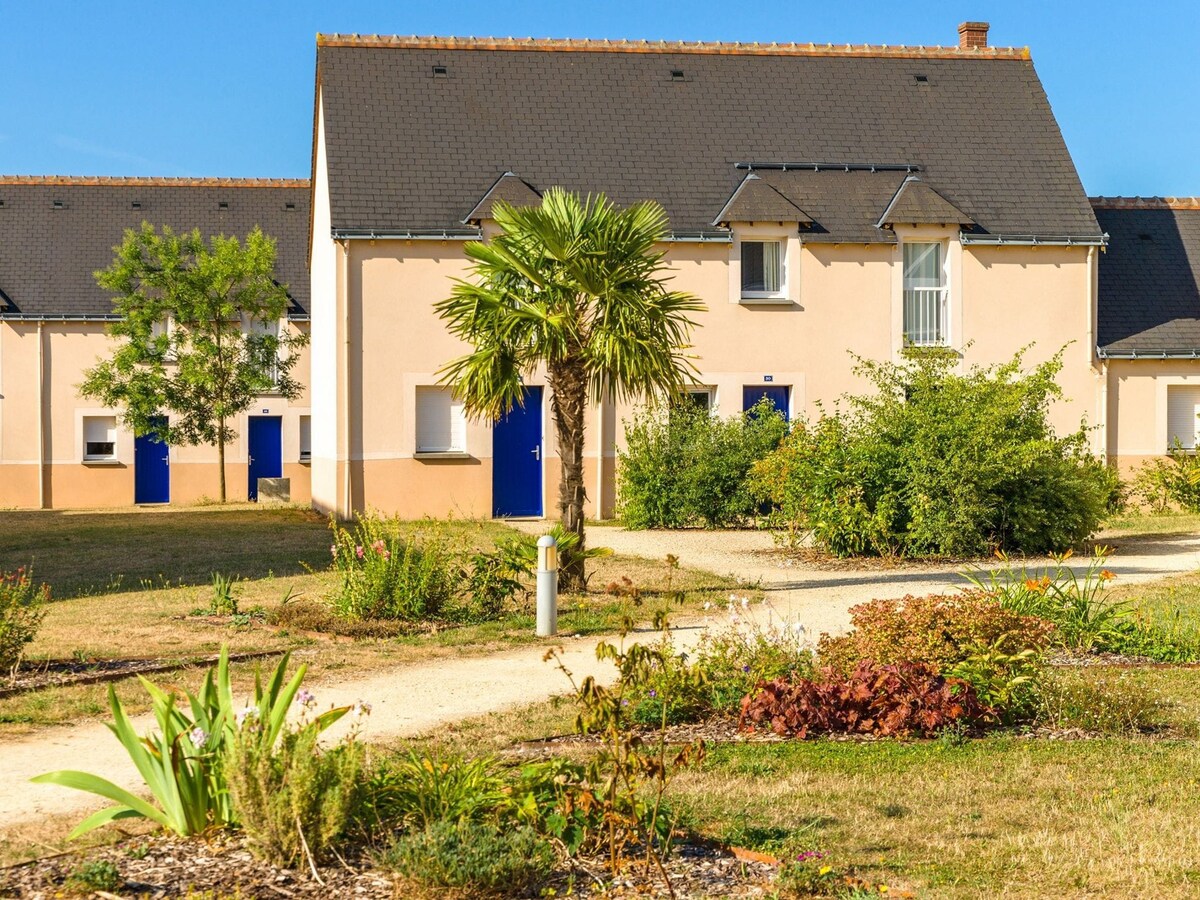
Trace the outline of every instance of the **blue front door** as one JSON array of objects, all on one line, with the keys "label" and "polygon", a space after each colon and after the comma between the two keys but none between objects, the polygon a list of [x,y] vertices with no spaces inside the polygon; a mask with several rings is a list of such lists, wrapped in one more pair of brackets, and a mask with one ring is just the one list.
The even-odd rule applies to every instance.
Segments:
[{"label": "blue front door", "polygon": [[248,463],[248,499],[256,502],[258,495],[258,478],[277,478],[282,476],[282,418],[277,416],[249,416],[248,435],[249,454]]},{"label": "blue front door", "polygon": [[498,517],[542,516],[542,387],[525,388],[523,405],[514,407],[510,413],[495,423],[493,431],[493,516]]},{"label": "blue front door", "polygon": [[[158,440],[152,433],[135,437],[135,503],[141,504],[156,503],[168,503],[170,499],[169,450],[167,444]],[[155,420],[156,424],[165,424],[165,420]]]},{"label": "blue front door", "polygon": [[743,410],[749,410],[764,397],[770,401],[776,410],[780,412],[786,421],[789,417],[789,386],[766,385],[744,386],[743,391]]}]

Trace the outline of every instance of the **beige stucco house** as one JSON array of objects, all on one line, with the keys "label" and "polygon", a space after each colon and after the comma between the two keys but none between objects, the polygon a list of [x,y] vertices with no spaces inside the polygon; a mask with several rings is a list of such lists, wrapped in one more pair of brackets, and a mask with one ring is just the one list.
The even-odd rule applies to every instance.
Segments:
[{"label": "beige stucco house", "polygon": [[[277,276],[290,287],[291,309],[282,329],[307,330],[308,275],[305,264],[309,201],[308,181],[284,180],[39,177],[0,177],[0,507],[67,507],[120,506],[140,502],[191,503],[218,496],[217,451],[212,447],[169,447],[134,435],[120,423],[119,410],[102,408],[77,393],[85,370],[112,351],[105,325],[112,317],[112,299],[95,284],[93,273],[109,265],[125,230],[146,221],[182,230],[244,235],[257,225],[277,238]],[[289,477],[294,500],[309,501],[309,402],[307,394],[292,402],[266,395],[235,426],[239,437],[227,454],[228,497],[244,500],[250,492],[251,435],[267,444],[259,457],[272,464],[278,454],[280,469],[269,474]],[[293,373],[306,386],[309,382],[307,347]]]},{"label": "beige stucco house", "polygon": [[[121,505],[148,499],[139,473],[167,459],[170,502],[188,502],[216,493],[215,450],[149,447],[122,428],[116,410],[94,409],[76,395],[82,371],[108,350],[102,325],[112,306],[90,276],[107,263],[123,229],[143,221],[241,234],[257,224],[279,239],[280,273],[295,301],[284,328],[308,329],[312,340],[296,374],[310,387],[298,402],[264,396],[241,426],[228,479],[246,495],[256,446],[278,446],[279,472],[290,479],[292,498],[342,515],[370,507],[403,515],[553,515],[559,472],[544,378],[530,377],[526,405],[501,423],[470,422],[437,372],[464,348],[448,335],[432,308],[467,271],[464,243],[494,234],[493,203],[533,204],[549,186],[606,194],[617,203],[656,199],[671,221],[665,250],[677,287],[699,295],[707,309],[695,317],[696,401],[726,416],[766,395],[792,417],[808,416],[857,387],[853,358],[895,359],[906,344],[945,345],[960,352],[964,365],[1005,361],[1023,346],[1031,363],[1065,349],[1057,428],[1093,427],[1094,449],[1124,467],[1165,450],[1191,402],[1191,443],[1200,396],[1200,303],[1195,290],[1200,231],[1178,202],[1088,200],[1026,49],[989,47],[986,24],[964,23],[952,48],[319,36],[310,182],[134,179],[0,179],[0,507]],[[591,516],[614,511],[616,455],[631,407],[604,400],[591,409],[585,461]],[[1190,252],[1146,254],[1173,230]],[[1154,214],[1154,241],[1136,216]]]}]

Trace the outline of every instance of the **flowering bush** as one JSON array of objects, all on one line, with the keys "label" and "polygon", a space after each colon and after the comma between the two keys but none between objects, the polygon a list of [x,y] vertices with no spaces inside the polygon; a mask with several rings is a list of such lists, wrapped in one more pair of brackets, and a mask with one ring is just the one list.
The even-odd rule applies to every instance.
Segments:
[{"label": "flowering bush", "polygon": [[931,736],[948,726],[977,724],[986,721],[991,714],[979,701],[971,684],[959,679],[943,677],[927,664],[903,662],[896,665],[882,665],[864,659],[847,678],[827,669],[819,679],[779,679],[763,684],[757,694],[744,697],[739,727],[747,730],[768,727],[780,736],[793,736],[800,739],[819,734],[848,734],[894,736]]},{"label": "flowering bush", "polygon": [[48,585],[35,586],[31,571],[20,566],[14,573],[0,572],[0,673],[14,672],[19,664],[27,644],[33,641],[44,614],[44,605],[51,599]]},{"label": "flowering bush", "polygon": [[441,617],[456,597],[462,585],[463,575],[444,540],[435,532],[420,542],[401,540],[398,522],[366,514],[350,529],[331,522],[334,539],[331,549],[334,567],[341,574],[341,586],[334,598],[334,609],[339,615],[352,620],[376,619],[429,620]]},{"label": "flowering bush", "polygon": [[837,636],[822,635],[818,647],[820,663],[844,675],[851,673],[862,659],[871,659],[881,663],[920,662],[940,671],[987,648],[1009,653],[1018,653],[1027,649],[1038,651],[1048,646],[1054,627],[1044,619],[1006,608],[984,589],[949,595],[907,596],[901,599],[871,601],[851,608],[852,632]]}]

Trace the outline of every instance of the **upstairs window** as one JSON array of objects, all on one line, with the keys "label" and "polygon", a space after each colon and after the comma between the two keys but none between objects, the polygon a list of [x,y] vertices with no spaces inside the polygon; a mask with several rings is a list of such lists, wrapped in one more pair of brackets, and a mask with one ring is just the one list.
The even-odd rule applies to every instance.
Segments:
[{"label": "upstairs window", "polygon": [[302,463],[311,461],[311,415],[301,415],[299,418],[299,459]]},{"label": "upstairs window", "polygon": [[741,245],[741,294],[743,298],[753,299],[764,298],[778,298],[783,296],[784,275],[783,264],[783,241],[777,240],[766,241],[754,240],[742,240]]},{"label": "upstairs window", "polygon": [[451,388],[429,386],[416,388],[416,453],[461,453],[466,451],[466,419],[462,402],[454,397]]},{"label": "upstairs window", "polygon": [[948,310],[943,245],[937,242],[904,242],[903,247],[903,324],[905,343],[912,346],[938,346],[948,343]]},{"label": "upstairs window", "polygon": [[83,419],[84,442],[83,459],[89,461],[116,460],[116,432],[117,424],[115,416],[88,416]]}]

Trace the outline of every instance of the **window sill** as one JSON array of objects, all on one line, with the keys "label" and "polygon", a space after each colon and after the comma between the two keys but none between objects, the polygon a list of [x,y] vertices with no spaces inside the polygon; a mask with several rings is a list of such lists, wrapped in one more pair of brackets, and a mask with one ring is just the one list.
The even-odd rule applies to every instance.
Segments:
[{"label": "window sill", "polygon": [[464,460],[472,458],[470,454],[465,451],[418,451],[414,453],[414,458],[418,460]]},{"label": "window sill", "polygon": [[311,466],[311,457],[302,457],[297,460],[298,464],[306,466]]},{"label": "window sill", "polygon": [[82,465],[89,467],[118,467],[124,465],[119,459],[82,459]]},{"label": "window sill", "polygon": [[751,295],[742,295],[738,302],[742,305],[794,305],[792,300],[788,296],[766,295],[761,296]]}]

